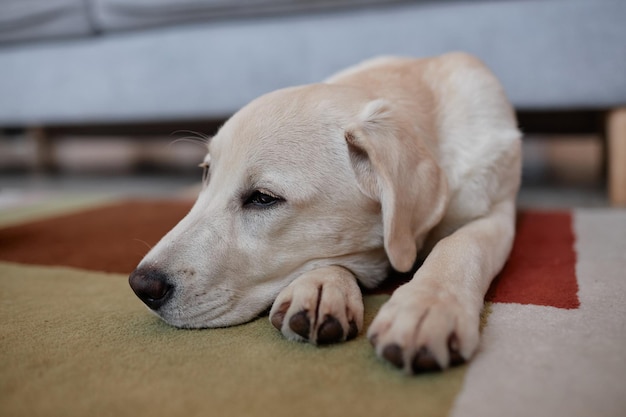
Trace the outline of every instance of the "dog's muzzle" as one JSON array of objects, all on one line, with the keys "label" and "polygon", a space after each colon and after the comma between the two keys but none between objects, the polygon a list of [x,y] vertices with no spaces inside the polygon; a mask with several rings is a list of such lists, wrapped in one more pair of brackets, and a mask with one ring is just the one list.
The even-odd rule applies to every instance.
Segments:
[{"label": "dog's muzzle", "polygon": [[129,277],[129,284],[136,295],[151,309],[156,311],[167,302],[173,293],[174,286],[169,283],[165,274],[157,270],[149,268],[143,268],[139,267],[133,271]]}]

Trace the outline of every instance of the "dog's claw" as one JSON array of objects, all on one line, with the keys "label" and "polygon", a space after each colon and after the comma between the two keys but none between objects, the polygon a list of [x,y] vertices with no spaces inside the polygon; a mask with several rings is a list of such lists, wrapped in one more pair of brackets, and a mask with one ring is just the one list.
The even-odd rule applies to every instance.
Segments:
[{"label": "dog's claw", "polygon": [[280,330],[284,321],[285,313],[278,312],[272,316],[270,320],[272,324],[276,329]]},{"label": "dog's claw", "polygon": [[460,350],[459,341],[456,333],[452,333],[448,340],[448,345],[450,357],[450,366],[457,366],[465,363],[465,360],[458,350]]},{"label": "dog's claw", "polygon": [[399,345],[395,344],[390,344],[383,349],[382,355],[385,359],[396,367],[402,369],[404,366],[403,354],[402,350]]},{"label": "dog's claw", "polygon": [[416,354],[413,359],[411,365],[411,369],[413,373],[428,372],[437,371],[441,371],[442,369],[438,362],[428,348],[422,347]]},{"label": "dog's claw", "polygon": [[286,302],[281,305],[275,313],[271,316],[270,320],[272,324],[276,329],[281,330],[283,325],[284,320],[288,309],[290,305],[290,303]]},{"label": "dog's claw", "polygon": [[323,323],[320,326],[318,331],[317,340],[317,344],[328,344],[335,343],[339,342],[343,340],[344,333],[340,323],[336,318],[331,316],[327,316]]},{"label": "dog's claw", "polygon": [[358,326],[354,320],[351,320],[349,324],[349,329],[347,337],[347,340],[351,340],[357,337],[359,332]]},{"label": "dog's claw", "polygon": [[305,339],[309,340],[310,325],[310,321],[307,310],[304,310],[292,316],[289,322],[289,327],[297,334]]}]

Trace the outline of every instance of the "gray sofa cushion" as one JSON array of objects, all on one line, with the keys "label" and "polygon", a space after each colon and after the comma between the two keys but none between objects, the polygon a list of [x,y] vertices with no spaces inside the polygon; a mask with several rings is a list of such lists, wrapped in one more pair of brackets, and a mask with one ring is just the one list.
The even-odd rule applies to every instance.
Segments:
[{"label": "gray sofa cushion", "polygon": [[195,22],[242,17],[255,17],[291,13],[300,13],[336,9],[348,10],[366,6],[413,2],[422,2],[430,0],[0,0],[0,45],[14,42],[40,40],[53,40],[58,38],[91,36],[96,33]]},{"label": "gray sofa cushion", "polygon": [[[359,7],[377,5],[387,5],[397,3],[423,3],[429,0],[180,0],[176,1],[168,0],[89,0],[92,4],[92,8],[94,21],[100,30],[107,31],[130,29],[187,22],[238,17],[254,17],[294,13],[311,12],[336,9],[348,9],[352,10]],[[449,2],[455,0],[445,0]]]},{"label": "gray sofa cushion", "polygon": [[464,50],[482,58],[501,79],[510,98],[518,108],[537,109],[607,108],[626,104],[626,49],[624,45],[626,4],[623,0],[511,1],[496,2],[416,3],[364,9],[352,12],[304,14],[258,19],[239,19],[121,33],[71,42],[35,43],[0,49],[0,126],[206,118],[227,116],[258,95],[284,86],[320,81],[339,69],[376,55],[428,56],[454,50]]},{"label": "gray sofa cushion", "polygon": [[52,39],[62,37],[91,35],[93,31],[85,1],[81,0],[0,0],[0,43],[4,43],[27,40],[40,39]]}]

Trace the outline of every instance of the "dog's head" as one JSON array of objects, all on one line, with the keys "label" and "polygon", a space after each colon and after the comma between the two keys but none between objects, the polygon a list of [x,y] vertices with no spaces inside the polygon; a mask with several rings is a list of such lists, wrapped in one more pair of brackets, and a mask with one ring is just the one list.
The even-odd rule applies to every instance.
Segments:
[{"label": "dog's head", "polygon": [[373,286],[383,279],[389,262],[398,270],[407,270],[412,266],[423,235],[442,217],[445,185],[428,150],[421,147],[407,147],[405,141],[414,140],[415,133],[396,119],[390,106],[382,101],[372,101],[354,89],[330,85],[314,85],[277,91],[255,100],[232,117],[212,139],[203,165],[206,173],[202,191],[189,214],[149,252],[129,278],[132,289],[153,311],[170,324],[181,327],[215,327],[232,325],[248,321],[269,307],[280,291],[303,272],[328,265],[341,265],[354,272],[364,285]]}]

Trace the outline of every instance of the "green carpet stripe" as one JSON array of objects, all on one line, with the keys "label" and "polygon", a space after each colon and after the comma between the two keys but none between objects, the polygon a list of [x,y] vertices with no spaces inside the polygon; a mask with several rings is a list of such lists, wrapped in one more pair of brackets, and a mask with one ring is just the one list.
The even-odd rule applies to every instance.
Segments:
[{"label": "green carpet stripe", "polygon": [[[126,276],[89,272],[75,269],[35,267],[0,262],[0,408],[6,416],[83,416],[87,415],[142,416],[295,416],[446,416],[463,384],[466,368],[462,367],[443,373],[409,378],[378,360],[364,335],[349,343],[322,348],[287,341],[263,318],[248,324],[230,328],[195,331],[174,329],[150,314],[128,288]],[[370,321],[388,295],[366,296],[366,325]]]}]

